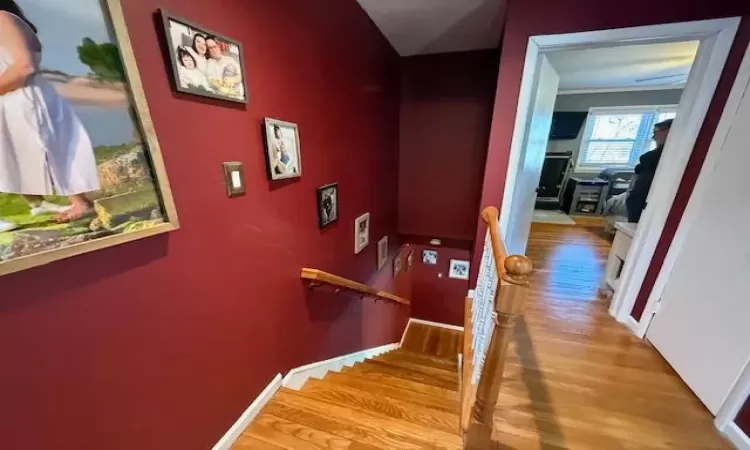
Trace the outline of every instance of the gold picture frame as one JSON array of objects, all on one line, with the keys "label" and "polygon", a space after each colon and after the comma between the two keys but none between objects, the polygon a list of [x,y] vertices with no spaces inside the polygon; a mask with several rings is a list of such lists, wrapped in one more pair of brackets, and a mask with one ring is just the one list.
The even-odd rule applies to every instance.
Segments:
[{"label": "gold picture frame", "polygon": [[8,260],[0,262],[0,276],[47,264],[64,259],[118,245],[173,231],[179,229],[179,220],[161,150],[148,105],[124,17],[120,0],[101,0],[100,3],[105,21],[109,20],[110,30],[124,66],[125,78],[129,87],[128,97],[137,119],[135,124],[140,131],[147,148],[144,152],[148,155],[154,186],[161,205],[163,223],[157,224],[149,228],[99,238]]}]

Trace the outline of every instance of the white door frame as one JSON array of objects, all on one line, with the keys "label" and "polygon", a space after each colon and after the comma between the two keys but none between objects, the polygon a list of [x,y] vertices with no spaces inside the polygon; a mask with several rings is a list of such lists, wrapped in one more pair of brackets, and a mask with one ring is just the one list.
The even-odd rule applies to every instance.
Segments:
[{"label": "white door frame", "polygon": [[716,428],[720,431],[740,450],[750,450],[750,437],[743,432],[735,422],[737,416],[744,403],[750,396],[750,363],[745,366],[740,376],[719,410],[714,422]]},{"label": "white door frame", "polygon": [[[733,17],[720,19],[543,36],[529,37],[512,140],[506,180],[516,180],[522,155],[527,122],[531,110],[530,105],[541,54],[560,51],[621,45],[700,40],[701,44],[684,90],[676,118],[664,151],[670,163],[659,165],[648,200],[649,207],[645,209],[631,245],[631,249],[621,275],[619,286],[608,311],[642,338],[638,324],[630,315],[660,237],[699,132],[721,75],[741,18]],[[504,235],[507,231],[516,181],[505,184],[499,228]]]},{"label": "white door frame", "polygon": [[[655,284],[654,290],[650,296],[644,314],[649,320],[642,320],[638,330],[644,336],[651,321],[653,308],[661,296],[682,249],[688,234],[698,217],[699,208],[710,185],[715,167],[743,99],[746,95],[750,95],[750,46],[748,46],[712,141],[694,190],[691,196]],[[748,361],[720,408],[714,422],[716,427],[725,434],[738,449],[750,450],[750,438],[735,423],[735,418],[750,395],[750,361]]]},{"label": "white door frame", "polygon": [[645,336],[651,321],[655,307],[662,295],[677,260],[681,252],[684,243],[690,229],[698,218],[698,211],[701,200],[710,185],[710,180],[719,156],[726,140],[743,98],[750,90],[750,46],[748,46],[734,82],[716,130],[710,144],[709,149],[692,193],[656,281],[648,300],[636,334],[641,337]]}]

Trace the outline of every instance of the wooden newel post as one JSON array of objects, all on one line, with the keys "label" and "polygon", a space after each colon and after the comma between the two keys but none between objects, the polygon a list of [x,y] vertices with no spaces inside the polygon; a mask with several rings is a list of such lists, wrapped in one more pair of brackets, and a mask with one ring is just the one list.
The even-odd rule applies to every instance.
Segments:
[{"label": "wooden newel post", "polygon": [[465,444],[465,449],[478,450],[490,449],[492,445],[491,437],[493,426],[493,416],[502,381],[509,343],[512,338],[512,332],[517,318],[523,313],[528,295],[529,277],[532,271],[531,261],[525,256],[514,255],[506,258],[504,262],[505,272],[500,280],[495,301],[494,330],[489,346],[480,379],[470,426],[464,440]]}]

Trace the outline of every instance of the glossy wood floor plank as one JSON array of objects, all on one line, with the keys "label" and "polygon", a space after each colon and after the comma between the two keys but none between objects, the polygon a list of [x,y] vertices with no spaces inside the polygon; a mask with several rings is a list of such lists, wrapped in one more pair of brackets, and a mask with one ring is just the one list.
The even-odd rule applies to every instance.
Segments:
[{"label": "glossy wood floor plank", "polygon": [[598,289],[611,242],[594,222],[586,222],[587,227],[533,224],[527,254],[535,265],[527,311],[514,332],[514,337],[495,414],[494,438],[499,448],[514,449],[577,449],[587,450],[630,449],[659,450],[663,449],[708,450],[731,448],[714,428],[710,414],[661,357],[647,342],[637,339],[607,313],[609,300],[599,295]]},{"label": "glossy wood floor plank", "polygon": [[[378,446],[391,445],[385,448],[422,448],[426,447],[449,450],[461,448],[462,444],[460,436],[413,424],[406,421],[368,413],[352,408],[337,405],[306,396],[304,392],[289,390],[283,387],[266,407],[269,413],[275,414],[273,407],[277,402],[304,412],[315,414],[337,422],[339,426],[331,433],[339,435],[343,432],[350,433],[355,430],[354,437],[344,436],[357,441]],[[314,429],[319,426],[311,425]]]},{"label": "glossy wood floor plank", "polygon": [[346,367],[342,369],[342,373],[367,379],[376,382],[411,391],[419,392],[453,401],[458,401],[458,395],[456,390],[446,389],[412,380],[401,378],[399,376],[371,370],[363,371],[361,365],[358,364],[354,367]]},{"label": "glossy wood floor plank", "polygon": [[379,382],[345,373],[329,372],[324,379],[334,382],[342,386],[347,386],[381,396],[409,402],[413,404],[445,412],[454,413],[458,410],[458,400],[454,398],[447,398],[437,395],[432,395],[428,393],[405,389],[385,383]]},{"label": "glossy wood floor plank", "polygon": [[289,450],[375,450],[379,448],[373,446],[356,442],[288,420],[269,414],[261,414],[254,422],[251,428],[245,434],[264,441],[269,442]]},{"label": "glossy wood floor plank", "polygon": [[435,375],[431,375],[375,360],[368,360],[359,364],[352,368],[353,371],[358,371],[362,373],[380,373],[415,382],[440,388],[454,391],[458,390],[457,375],[454,381],[445,377],[440,377]]},{"label": "glossy wood floor plank", "polygon": [[440,430],[454,434],[458,426],[458,418],[457,411],[447,412],[433,409],[412,403],[408,400],[397,399],[380,396],[351,387],[339,385],[329,380],[310,379],[306,384],[304,390],[306,397],[315,398],[322,401],[404,421],[436,430]]}]

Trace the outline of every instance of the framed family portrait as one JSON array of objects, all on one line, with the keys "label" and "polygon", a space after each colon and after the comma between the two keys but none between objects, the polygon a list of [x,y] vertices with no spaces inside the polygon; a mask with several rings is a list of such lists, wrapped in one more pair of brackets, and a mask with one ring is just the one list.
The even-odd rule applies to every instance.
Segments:
[{"label": "framed family portrait", "polygon": [[370,214],[366,213],[355,219],[354,229],[355,241],[355,254],[359,254],[369,243],[369,236]]},{"label": "framed family portrait", "polygon": [[175,16],[164,10],[160,10],[166,37],[172,71],[172,81],[177,91],[192,94],[240,103],[248,103],[248,97],[242,47],[240,43],[197,24]]},{"label": "framed family portrait", "polygon": [[338,184],[336,183],[327,185],[317,188],[317,198],[318,214],[319,228],[323,229],[332,224],[338,221]]},{"label": "framed family portrait", "polygon": [[0,73],[23,73],[12,70],[16,61],[6,55],[24,54],[32,61],[44,61],[19,86],[0,96],[0,105],[7,101],[15,113],[0,117],[3,138],[0,142],[0,275],[9,273],[177,229],[178,220],[157,137],[149,111],[119,0],[76,0],[60,4],[43,0],[18,0],[3,3],[7,6],[0,14],[0,26],[8,40],[0,44]]},{"label": "framed family portrait", "polygon": [[275,119],[265,118],[264,123],[265,153],[267,165],[267,172],[269,180],[278,180],[299,177],[301,176],[301,166],[300,143],[298,126],[296,124]]}]

